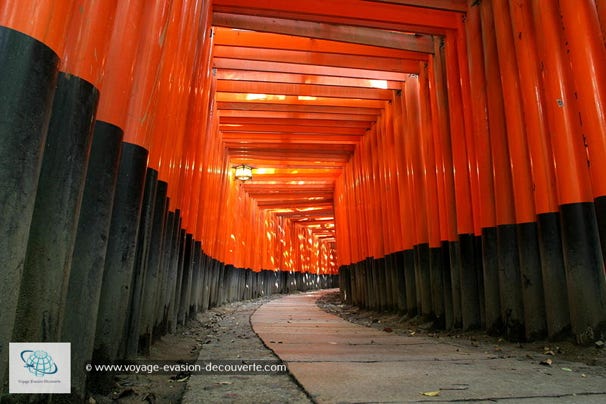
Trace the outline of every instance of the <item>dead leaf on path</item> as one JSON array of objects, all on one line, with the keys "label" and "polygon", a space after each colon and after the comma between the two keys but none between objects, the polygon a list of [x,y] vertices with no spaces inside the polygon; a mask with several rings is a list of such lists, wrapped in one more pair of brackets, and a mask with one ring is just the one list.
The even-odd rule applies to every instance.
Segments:
[{"label": "dead leaf on path", "polygon": [[223,385],[230,385],[233,383],[229,381],[221,381],[216,384]]},{"label": "dead leaf on path", "polygon": [[571,372],[572,372],[572,369],[565,367],[560,368],[564,371]]},{"label": "dead leaf on path", "polygon": [[393,329],[389,327],[385,327],[383,330],[383,331],[388,333],[393,332]]},{"label": "dead leaf on path", "polygon": [[428,391],[430,392],[426,392],[420,393],[424,396],[433,397],[435,397],[440,395],[440,391]]},{"label": "dead leaf on path", "polygon": [[547,366],[551,366],[553,362],[552,361],[550,358],[548,358],[540,362],[541,365]]}]

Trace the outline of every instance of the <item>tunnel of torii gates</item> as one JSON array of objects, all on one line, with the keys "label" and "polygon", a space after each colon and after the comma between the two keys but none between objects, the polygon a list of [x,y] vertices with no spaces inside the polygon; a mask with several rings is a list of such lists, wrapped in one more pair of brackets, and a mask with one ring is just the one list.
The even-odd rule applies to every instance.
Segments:
[{"label": "tunnel of torii gates", "polygon": [[[0,378],[6,380],[8,341],[71,341],[74,393],[84,395],[84,373],[78,370],[86,360],[116,360],[147,352],[152,341],[209,307],[257,296],[338,285],[345,301],[362,307],[425,316],[443,328],[482,328],[514,340],[574,335],[581,344],[601,337],[606,319],[605,245],[606,241],[606,0],[107,0],[101,1],[1,0],[0,5],[0,309]],[[239,163],[254,167],[252,181],[235,180],[232,168]]]}]

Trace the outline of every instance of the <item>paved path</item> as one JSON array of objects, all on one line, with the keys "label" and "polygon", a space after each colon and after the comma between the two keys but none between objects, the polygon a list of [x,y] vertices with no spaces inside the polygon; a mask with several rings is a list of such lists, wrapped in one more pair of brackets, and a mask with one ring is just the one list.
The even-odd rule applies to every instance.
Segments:
[{"label": "paved path", "polygon": [[[606,403],[606,372],[592,372],[590,367],[577,363],[559,361],[557,367],[546,367],[528,359],[502,358],[496,355],[437,341],[433,338],[401,336],[350,323],[317,307],[315,301],[323,291],[304,294],[290,295],[263,305],[251,316],[251,323],[255,332],[288,366],[291,373],[317,403],[402,402],[447,402],[456,401],[523,403]],[[431,392],[440,394],[434,397],[422,395]]]}]

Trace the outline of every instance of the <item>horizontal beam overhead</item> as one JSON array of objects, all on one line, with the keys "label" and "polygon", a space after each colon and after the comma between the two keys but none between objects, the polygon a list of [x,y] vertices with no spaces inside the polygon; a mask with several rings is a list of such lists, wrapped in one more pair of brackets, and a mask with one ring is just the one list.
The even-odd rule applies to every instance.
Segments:
[{"label": "horizontal beam overhead", "polygon": [[467,0],[366,0],[368,1],[380,3],[391,3],[395,4],[412,6],[436,9],[441,10],[446,10],[459,12],[463,13],[467,11]]},{"label": "horizontal beam overhead", "polygon": [[318,119],[323,119],[322,116],[343,114],[352,115],[371,115],[373,122],[382,111],[380,107],[374,108],[353,107],[343,106],[342,107],[336,106],[307,105],[295,104],[274,104],[250,102],[238,102],[218,101],[217,106],[220,114],[229,114],[231,110],[234,113],[242,112],[246,113],[267,112],[305,113],[312,114],[317,114]]},{"label": "horizontal beam overhead", "polygon": [[[268,210],[274,210],[279,215],[283,217],[299,220],[310,217],[314,217],[334,216],[334,210],[332,206],[328,206],[325,204],[326,207],[311,211],[306,211],[302,212],[297,210],[294,206],[292,208],[284,209],[278,207]],[[323,205],[318,204],[318,208]]]},{"label": "horizontal beam overhead", "polygon": [[318,53],[313,52],[289,50],[278,50],[232,46],[219,45],[214,47],[213,55],[217,58],[237,59],[244,60],[289,63],[343,68],[372,70],[381,71],[405,73],[418,73],[420,69],[419,59],[402,59],[382,57],[350,55],[346,54]]},{"label": "horizontal beam overhead", "polygon": [[430,54],[426,53],[397,49],[340,42],[336,41],[270,33],[250,31],[245,31],[219,27],[214,27],[214,31],[213,44],[219,46],[238,46],[256,48],[287,50],[294,50],[321,53],[331,53],[392,58],[401,59],[429,60]]},{"label": "horizontal beam overhead", "polygon": [[320,119],[301,119],[278,117],[271,119],[256,117],[230,117],[222,114],[219,118],[220,125],[223,125],[221,130],[224,131],[229,127],[225,125],[241,125],[245,127],[249,125],[284,126],[296,125],[300,126],[323,127],[336,127],[341,128],[346,127],[367,129],[368,127],[367,122],[354,120],[349,121]]},{"label": "horizontal beam overhead", "polygon": [[240,157],[236,154],[230,154],[232,161],[236,161],[244,163],[259,164],[259,165],[268,166],[279,168],[336,168],[341,169],[349,159],[349,157],[343,157],[339,160],[336,159],[332,160],[318,160],[317,158],[313,160],[298,160],[297,156],[271,159],[271,158],[264,159],[263,156],[253,156],[248,161],[246,157]]},{"label": "horizontal beam overhead", "polygon": [[288,135],[292,134],[297,135],[333,134],[346,135],[362,135],[368,130],[364,127],[338,126],[323,126],[301,125],[257,124],[249,123],[251,124],[237,125],[230,124],[224,125],[220,125],[219,129],[225,137],[229,134],[241,135],[248,134],[284,134]]},{"label": "horizontal beam overhead", "polygon": [[223,140],[228,146],[234,144],[247,144],[250,142],[258,143],[287,144],[321,144],[331,143],[356,144],[360,142],[361,135],[342,135],[320,134],[289,134],[255,133],[223,133]]},{"label": "horizontal beam overhead", "polygon": [[313,75],[305,74],[274,72],[266,72],[249,70],[219,69],[216,73],[216,79],[221,80],[248,81],[255,82],[268,82],[298,84],[310,84],[332,86],[370,88],[392,89],[393,90],[401,89],[401,82],[389,80],[375,80],[334,76]]},{"label": "horizontal beam overhead", "polygon": [[304,120],[308,122],[336,121],[352,124],[358,123],[370,126],[370,123],[375,121],[376,115],[354,114],[324,113],[285,111],[242,110],[232,109],[224,109],[220,111],[220,117],[221,121],[228,118],[241,119],[263,119],[267,120],[282,119],[287,119]]},{"label": "horizontal beam overhead", "polygon": [[385,107],[387,101],[379,100],[359,99],[331,97],[314,97],[314,98],[295,96],[288,96],[278,97],[278,95],[271,97],[262,97],[266,94],[244,94],[238,93],[216,92],[216,100],[220,102],[243,102],[252,101],[255,103],[282,104],[289,105],[308,105],[323,106],[346,107],[377,108],[381,109]]},{"label": "horizontal beam overhead", "polygon": [[434,33],[439,34],[449,29],[457,29],[461,14],[445,10],[438,10],[407,5],[371,2],[363,0],[302,0],[294,1],[250,0],[213,0],[213,10],[217,13],[232,13],[268,17],[287,18],[295,20],[300,20],[320,22],[330,22],[375,28],[379,28],[389,25],[399,27],[399,31],[421,33]]},{"label": "horizontal beam overhead", "polygon": [[354,27],[346,25],[331,24],[271,17],[265,17],[253,15],[234,14],[215,12],[213,16],[213,25],[217,26],[248,30],[260,32],[281,34],[343,42],[424,53],[434,53],[433,38],[429,35],[420,35],[363,27]]},{"label": "horizontal beam overhead", "polygon": [[288,60],[283,62],[224,58],[215,56],[213,59],[213,68],[218,69],[251,70],[265,72],[293,73],[324,76],[358,78],[365,79],[398,81],[402,82],[408,80],[409,74],[401,72],[372,70],[368,68],[352,68],[292,63]]},{"label": "horizontal beam overhead", "polygon": [[259,152],[285,152],[290,151],[299,153],[303,155],[314,153],[319,155],[326,154],[341,154],[345,155],[354,151],[355,144],[338,143],[324,144],[320,149],[311,143],[308,147],[304,144],[292,143],[280,143],[282,144],[272,146],[265,143],[257,143],[243,139],[238,139],[232,142],[225,142],[230,148],[233,144],[238,151]]},{"label": "horizontal beam overhead", "polygon": [[[318,213],[322,212],[322,214],[330,214],[334,212],[332,202],[323,202],[305,201],[301,201],[288,204],[287,208],[294,209],[298,214],[302,214],[309,215]],[[267,202],[258,205],[265,207],[263,208],[272,209],[270,208],[276,209],[285,208],[284,203],[278,202]],[[304,209],[315,209],[313,210],[306,210]],[[246,187],[249,184],[245,184]]]},{"label": "horizontal beam overhead", "polygon": [[393,90],[388,90],[368,88],[346,87],[326,86],[322,85],[304,84],[274,83],[262,83],[247,81],[217,80],[216,85],[216,91],[227,93],[265,94],[293,96],[314,97],[366,99],[373,100],[383,100],[387,101],[393,99]]}]

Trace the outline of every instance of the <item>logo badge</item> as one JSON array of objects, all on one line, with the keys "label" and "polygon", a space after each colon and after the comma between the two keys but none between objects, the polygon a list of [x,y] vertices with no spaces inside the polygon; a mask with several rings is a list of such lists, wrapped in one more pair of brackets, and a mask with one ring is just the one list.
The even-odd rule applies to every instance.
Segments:
[{"label": "logo badge", "polygon": [[20,356],[26,367],[34,376],[42,377],[46,375],[51,375],[57,373],[58,369],[51,356],[46,351],[42,350],[33,351],[31,350],[25,350],[20,353]]},{"label": "logo badge", "polygon": [[71,393],[71,343],[9,343],[9,393],[13,394],[24,393]]}]

